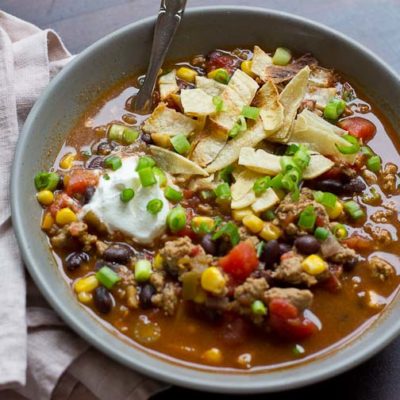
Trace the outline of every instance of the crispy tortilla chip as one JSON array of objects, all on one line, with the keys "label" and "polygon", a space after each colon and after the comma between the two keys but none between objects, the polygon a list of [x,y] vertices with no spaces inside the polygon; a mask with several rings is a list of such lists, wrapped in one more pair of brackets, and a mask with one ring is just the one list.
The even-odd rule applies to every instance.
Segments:
[{"label": "crispy tortilla chip", "polygon": [[252,205],[251,208],[252,208],[254,212],[258,213],[266,210],[272,208],[275,204],[279,203],[280,199],[272,188],[268,188],[262,195],[258,197]]},{"label": "crispy tortilla chip", "polygon": [[[282,157],[272,154],[260,149],[256,150],[249,147],[245,147],[240,150],[239,164],[259,173],[270,175],[278,175],[282,170],[280,161]],[[303,174],[303,179],[313,179],[321,175],[333,167],[334,163],[329,159],[319,154],[311,154],[310,164],[305,170]]]},{"label": "crispy tortilla chip", "polygon": [[234,73],[229,81],[228,86],[229,87],[238,93],[242,100],[244,105],[249,105],[252,101],[259,87],[256,81],[247,74],[240,69],[236,69]]},{"label": "crispy tortilla chip", "polygon": [[309,147],[309,148],[327,156],[332,156],[340,160],[353,163],[356,157],[356,154],[352,154],[346,155],[341,153],[337,148],[337,146],[350,146],[350,143],[340,137],[348,132],[328,122],[314,113],[306,109],[298,115],[294,125],[293,133],[289,141],[296,143],[303,143]]},{"label": "crispy tortilla chip", "polygon": [[263,123],[264,129],[267,133],[273,134],[283,125],[284,115],[284,109],[282,105],[279,100],[279,94],[278,90],[271,80],[269,80],[259,89],[254,100],[254,105],[260,108],[260,116]]},{"label": "crispy tortilla chip", "polygon": [[265,131],[262,123],[260,119],[249,129],[243,132],[241,132],[235,137],[228,142],[220,152],[217,157],[206,169],[209,173],[217,171],[235,162],[239,157],[240,151],[242,147],[254,147],[260,142],[268,136]]},{"label": "crispy tortilla chip", "polygon": [[150,146],[151,153],[154,158],[156,162],[162,169],[166,171],[172,175],[180,174],[187,175],[197,175],[208,176],[207,172],[195,163],[180,155],[169,150],[156,146]]},{"label": "crispy tortilla chip", "polygon": [[196,76],[196,87],[202,89],[204,92],[213,97],[216,96],[220,96],[221,94],[225,89],[227,85],[218,82],[213,79],[211,79],[201,76]]},{"label": "crispy tortilla chip", "polygon": [[238,175],[236,181],[231,187],[231,194],[233,200],[238,200],[245,196],[248,192],[252,190],[254,184],[257,178],[259,178],[261,175],[251,170],[245,169]]},{"label": "crispy tortilla chip", "polygon": [[284,143],[288,141],[291,133],[291,129],[299,107],[304,98],[307,88],[308,79],[310,74],[310,68],[307,66],[300,70],[297,74],[286,86],[281,93],[279,99],[284,108],[284,119],[282,127],[274,134],[268,140]]},{"label": "crispy tortilla chip", "polygon": [[251,70],[254,74],[259,76],[263,81],[267,81],[267,79],[264,79],[265,75],[266,68],[272,65],[272,58],[266,53],[258,46],[254,46],[253,57],[252,59]]},{"label": "crispy tortilla chip", "polygon": [[159,103],[150,116],[145,122],[143,126],[143,131],[150,133],[166,134],[170,136],[174,136],[178,134],[183,134],[187,136],[197,128],[197,122],[185,115],[167,107],[165,103]]},{"label": "crispy tortilla chip", "polygon": [[176,78],[176,71],[174,68],[172,71],[164,75],[160,76],[159,81],[159,88],[160,96],[161,100],[165,100],[167,98],[172,94],[177,93],[179,90],[179,86],[177,85]]},{"label": "crispy tortilla chip", "polygon": [[310,76],[309,81],[310,85],[326,88],[332,87],[335,85],[337,78],[333,70],[328,69],[317,66],[313,66],[315,67],[312,67]]},{"label": "crispy tortilla chip", "polygon": [[306,100],[310,100],[315,101],[315,103],[316,107],[320,109],[324,109],[327,104],[331,99],[335,97],[336,93],[336,88],[332,87],[328,88],[323,88],[315,86],[311,86],[309,85],[307,92],[304,99]]},{"label": "crispy tortilla chip", "polygon": [[253,204],[256,199],[256,197],[254,191],[249,191],[246,195],[241,198],[237,200],[232,200],[231,204],[231,208],[234,209],[239,209],[247,207]]},{"label": "crispy tortilla chip", "polygon": [[193,89],[181,89],[181,101],[183,108],[185,114],[192,116],[205,116],[216,113],[215,106],[213,103],[212,96],[209,95],[201,89],[197,88]]}]

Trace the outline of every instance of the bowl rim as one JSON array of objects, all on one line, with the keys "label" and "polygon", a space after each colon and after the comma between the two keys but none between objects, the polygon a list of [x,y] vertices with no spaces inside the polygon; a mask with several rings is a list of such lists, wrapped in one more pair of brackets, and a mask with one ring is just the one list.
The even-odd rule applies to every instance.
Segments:
[{"label": "bowl rim", "polygon": [[[306,374],[292,374],[289,380],[279,379],[275,382],[263,382],[263,373],[256,373],[261,377],[255,382],[226,383],[221,379],[215,379],[215,376],[224,376],[225,373],[195,372],[196,377],[188,377],[184,374],[180,375],[169,371],[170,362],[154,357],[154,362],[158,363],[159,368],[150,367],[134,360],[123,353],[104,346],[100,339],[82,323],[75,318],[72,311],[61,302],[43,277],[38,262],[34,260],[29,245],[29,237],[25,234],[21,217],[21,205],[19,201],[19,179],[15,179],[22,173],[20,159],[29,137],[28,133],[35,119],[39,117],[42,108],[46,103],[46,99],[49,93],[56,88],[66,74],[78,63],[88,57],[104,44],[142,26],[155,22],[156,16],[151,16],[134,22],[115,31],[98,40],[74,57],[52,81],[46,87],[32,108],[26,120],[18,139],[11,174],[11,206],[12,222],[19,247],[25,264],[36,285],[49,303],[68,325],[79,335],[100,351],[126,366],[153,378],[192,389],[205,390],[212,392],[239,393],[243,394],[269,392],[292,389],[318,382],[332,377],[354,367],[378,352],[398,335],[400,331],[400,318],[379,336],[375,334],[373,339],[365,339],[367,345],[362,352],[336,360],[323,368],[314,369]],[[359,43],[334,29],[304,17],[281,11],[266,8],[247,6],[224,5],[222,6],[206,6],[189,8],[184,12],[194,17],[202,13],[227,12],[236,12],[259,13],[272,17],[287,19],[299,24],[314,28],[323,33],[334,37],[339,41],[346,42],[357,51],[365,54],[372,62],[377,64],[400,85],[400,79],[395,71],[371,51]],[[349,347],[355,347],[365,333],[375,328],[371,326],[355,339],[350,339]],[[334,350],[324,356],[330,358],[338,352]],[[304,365],[316,364],[317,360],[311,360]],[[381,318],[388,315],[391,310],[387,310]],[[288,368],[297,368],[302,369],[303,365]],[[183,371],[188,367],[182,366]]]}]

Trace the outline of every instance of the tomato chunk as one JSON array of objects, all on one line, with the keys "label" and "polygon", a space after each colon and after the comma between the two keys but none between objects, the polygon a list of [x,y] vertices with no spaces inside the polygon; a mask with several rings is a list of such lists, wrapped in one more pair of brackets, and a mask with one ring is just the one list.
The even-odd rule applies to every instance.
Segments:
[{"label": "tomato chunk", "polygon": [[351,135],[366,142],[372,139],[376,132],[376,126],[370,121],[364,118],[360,117],[351,117],[340,121],[338,125],[343,129],[347,131]]},{"label": "tomato chunk", "polygon": [[346,244],[349,248],[356,250],[356,251],[371,250],[375,248],[375,244],[372,240],[359,235],[355,234],[346,239],[342,240],[342,243]]},{"label": "tomato chunk", "polygon": [[229,73],[233,73],[235,69],[239,68],[241,63],[241,59],[233,55],[216,50],[208,54],[207,58],[206,67],[207,72],[220,68],[225,68]]},{"label": "tomato chunk", "polygon": [[285,338],[291,340],[302,340],[316,332],[318,328],[312,321],[300,315],[298,309],[286,299],[276,298],[269,303],[269,323],[273,331]]},{"label": "tomato chunk", "polygon": [[93,171],[81,169],[76,169],[71,171],[69,175],[64,178],[65,189],[67,194],[70,195],[77,193],[83,194],[88,187],[97,185],[99,179],[97,174]]},{"label": "tomato chunk", "polygon": [[244,241],[236,245],[227,255],[223,257],[219,260],[219,264],[225,272],[231,275],[235,279],[239,281],[245,280],[257,267],[259,263],[255,247],[252,243],[248,241]]}]

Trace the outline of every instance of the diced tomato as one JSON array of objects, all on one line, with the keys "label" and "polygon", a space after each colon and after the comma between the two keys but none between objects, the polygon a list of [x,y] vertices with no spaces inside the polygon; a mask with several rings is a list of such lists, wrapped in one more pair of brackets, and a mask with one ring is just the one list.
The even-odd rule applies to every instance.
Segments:
[{"label": "diced tomato", "polygon": [[223,257],[219,260],[219,264],[225,272],[231,275],[235,279],[239,281],[245,280],[257,267],[259,263],[256,250],[253,244],[249,241],[243,241],[234,247],[227,255]]},{"label": "diced tomato", "polygon": [[324,227],[325,223],[323,217],[319,215],[317,215],[316,222],[316,226],[320,227]]},{"label": "diced tomato", "polygon": [[373,249],[375,246],[374,241],[371,240],[362,236],[356,234],[346,239],[342,240],[342,243],[346,244],[349,248],[356,250],[356,251],[369,250]]},{"label": "diced tomato", "polygon": [[340,180],[340,178],[342,174],[342,169],[339,167],[332,167],[332,168],[320,176],[319,179],[323,180],[325,179],[329,179]]},{"label": "diced tomato", "polygon": [[185,199],[189,199],[196,193],[192,190],[188,189],[184,189],[183,191],[183,195]]},{"label": "diced tomato", "polygon": [[304,339],[317,331],[317,326],[310,320],[300,315],[298,309],[286,299],[277,298],[272,300],[269,304],[269,323],[274,332],[275,332],[281,336],[291,340],[299,340]]},{"label": "diced tomato", "polygon": [[83,194],[88,187],[97,185],[99,177],[95,171],[88,170],[82,169],[73,169],[64,179],[65,189],[67,194],[70,195],[77,193]]},{"label": "diced tomato", "polygon": [[363,139],[364,143],[372,139],[376,132],[376,126],[370,121],[364,118],[360,117],[350,117],[339,122],[339,126],[343,129],[347,131],[350,135],[354,136],[359,139]]},{"label": "diced tomato", "polygon": [[342,286],[341,283],[339,279],[335,274],[331,274],[328,278],[321,283],[321,287],[328,291],[332,293],[336,293],[340,290]]},{"label": "diced tomato", "polygon": [[57,192],[55,195],[54,201],[48,208],[48,210],[54,218],[58,210],[67,207],[71,209],[75,212],[78,212],[80,208],[76,201],[69,196],[64,192]]},{"label": "diced tomato", "polygon": [[206,67],[207,72],[220,68],[225,68],[229,73],[233,73],[235,69],[240,67],[241,60],[237,57],[222,52],[217,50],[212,52],[208,54],[207,58]]}]

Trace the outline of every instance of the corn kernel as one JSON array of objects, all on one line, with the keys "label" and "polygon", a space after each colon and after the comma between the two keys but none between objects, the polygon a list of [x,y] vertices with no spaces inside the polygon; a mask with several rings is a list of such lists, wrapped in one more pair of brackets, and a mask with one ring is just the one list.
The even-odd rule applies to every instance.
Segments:
[{"label": "corn kernel", "polygon": [[192,222],[191,222],[195,232],[200,231],[198,232],[204,233],[209,232],[213,229],[215,224],[213,219],[209,217],[201,216],[195,216],[197,217],[193,217]]},{"label": "corn kernel", "polygon": [[65,169],[67,169],[66,170],[71,168],[75,159],[75,157],[76,155],[72,153],[67,153],[61,160],[59,164],[60,168]]},{"label": "corn kernel", "polygon": [[58,225],[63,226],[69,223],[73,222],[77,220],[77,217],[75,213],[69,208],[62,208],[61,210],[57,211],[56,216],[56,222]]},{"label": "corn kernel", "polygon": [[209,267],[204,270],[201,276],[201,285],[203,289],[207,291],[217,295],[222,293],[225,287],[226,282],[224,277],[220,270],[216,267]]},{"label": "corn kernel", "polygon": [[275,240],[279,238],[282,234],[282,232],[280,228],[270,222],[265,222],[263,228],[259,234],[259,236],[263,239],[268,241],[271,240]]},{"label": "corn kernel", "polygon": [[41,227],[43,230],[50,230],[54,223],[54,219],[50,213],[46,213],[43,218],[42,222]]},{"label": "corn kernel", "polygon": [[54,199],[54,193],[49,190],[41,190],[41,191],[37,193],[37,200],[38,200],[40,204],[47,206],[53,203]]},{"label": "corn kernel", "polygon": [[195,82],[195,78],[198,74],[196,71],[190,68],[186,67],[180,67],[177,71],[176,73],[177,77],[188,82],[194,83]]},{"label": "corn kernel", "polygon": [[171,143],[169,135],[165,134],[156,133],[152,133],[151,136],[152,139],[154,143],[155,144],[160,147],[166,148],[170,148],[171,147]]},{"label": "corn kernel", "polygon": [[159,270],[161,270],[163,268],[164,260],[160,253],[157,253],[153,260],[153,265],[154,269]]},{"label": "corn kernel", "polygon": [[343,212],[343,205],[338,199],[333,207],[331,208],[327,208],[327,211],[328,215],[331,219],[335,219],[339,217]]},{"label": "corn kernel", "polygon": [[235,221],[240,222],[245,218],[243,217],[254,215],[253,211],[249,208],[244,208],[242,209],[236,209],[232,211],[232,216]]},{"label": "corn kernel", "polygon": [[92,294],[84,291],[83,292],[79,292],[77,296],[79,301],[84,304],[86,304],[90,303],[93,297]]},{"label": "corn kernel", "polygon": [[301,265],[304,271],[311,275],[318,275],[328,269],[328,265],[320,256],[313,254],[309,256],[304,260],[303,261]]},{"label": "corn kernel", "polygon": [[252,61],[248,60],[246,60],[241,63],[241,68],[243,72],[244,72],[251,77],[255,77],[255,75],[252,71],[251,69],[252,67]]},{"label": "corn kernel", "polygon": [[76,293],[86,292],[89,293],[96,289],[99,286],[99,282],[95,275],[89,275],[89,276],[82,278],[78,279],[74,284],[74,289]]},{"label": "corn kernel", "polygon": [[222,352],[217,348],[211,348],[203,353],[202,356],[202,357],[205,361],[205,362],[213,364],[220,364],[222,361]]},{"label": "corn kernel", "polygon": [[255,215],[249,215],[244,217],[242,221],[243,225],[247,228],[253,233],[258,233],[263,229],[264,225],[264,221]]}]

